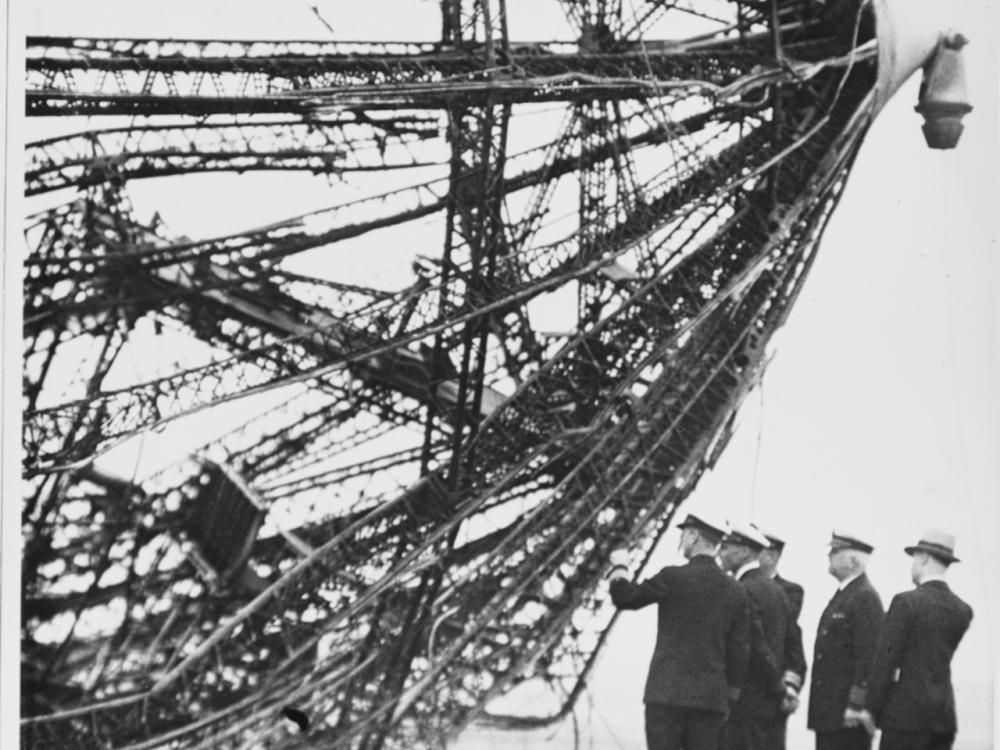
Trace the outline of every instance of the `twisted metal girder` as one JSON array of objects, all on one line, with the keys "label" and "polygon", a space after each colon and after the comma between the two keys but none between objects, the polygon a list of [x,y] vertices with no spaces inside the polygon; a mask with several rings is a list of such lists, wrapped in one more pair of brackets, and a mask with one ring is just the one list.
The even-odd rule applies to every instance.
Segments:
[{"label": "twisted metal girder", "polygon": [[298,170],[335,175],[347,172],[419,167],[441,163],[426,157],[416,158],[409,147],[438,135],[438,118],[397,116],[383,122],[363,115],[257,122],[234,120],[187,125],[147,125],[95,130],[28,143],[26,153],[25,194],[32,195],[72,186],[79,188],[115,181],[207,171]]},{"label": "twisted metal girder", "polygon": [[[71,39],[28,38],[28,111],[29,115],[69,114],[137,114],[269,112],[316,113],[326,107],[401,108],[441,108],[463,104],[482,105],[489,99],[508,103],[651,96],[657,89],[681,85],[702,90],[726,86],[764,62],[767,56],[738,47],[709,52],[649,49],[599,54],[582,54],[571,44],[512,44],[500,77],[482,73],[495,67],[482,50],[446,48],[395,55],[380,53],[377,48],[312,56],[294,56],[279,48],[273,58],[246,54],[261,42],[245,42],[233,57],[190,57],[185,48],[207,49],[203,43],[151,40],[148,45],[164,51],[163,56],[149,57],[140,44],[130,41],[119,51],[116,40],[87,40],[94,54]],[[74,54],[59,54],[69,47]]]},{"label": "twisted metal girder", "polygon": [[[30,115],[67,114],[196,114],[251,112],[319,113],[330,107],[397,108],[443,108],[465,104],[646,98],[677,88],[706,94],[726,89],[773,61],[764,11],[748,6],[739,22],[697,42],[670,40],[621,41],[609,49],[593,31],[574,42],[505,43],[501,55],[490,52],[492,36],[480,42],[430,44],[240,41],[85,39],[28,37],[27,106]],[[810,62],[829,59],[843,44],[815,19],[789,22],[783,46],[790,58]],[[640,32],[645,22],[640,20],[622,33]]]}]

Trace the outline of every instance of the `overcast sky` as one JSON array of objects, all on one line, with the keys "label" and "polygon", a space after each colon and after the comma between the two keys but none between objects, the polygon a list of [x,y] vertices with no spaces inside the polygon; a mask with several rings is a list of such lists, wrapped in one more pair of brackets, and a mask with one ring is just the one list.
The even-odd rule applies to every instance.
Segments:
[{"label": "overcast sky", "polygon": [[[801,620],[810,652],[817,619],[834,586],[826,571],[826,544],[832,528],[850,528],[876,546],[870,573],[886,604],[894,593],[908,587],[908,558],[900,551],[931,524],[956,532],[960,562],[949,574],[954,589],[974,607],[977,616],[955,660],[960,732],[957,750],[988,747],[992,679],[997,667],[997,587],[1000,484],[1000,313],[996,293],[1000,276],[998,238],[997,17],[994,3],[952,0],[958,24],[972,40],[966,52],[974,111],[966,120],[966,132],[956,152],[936,152],[926,149],[915,112],[916,80],[911,80],[885,110],[869,134],[807,284],[785,328],[778,335],[762,389],[749,396],[738,431],[715,471],[704,478],[686,508],[735,519],[751,518],[789,540],[783,565],[785,575],[806,585],[806,602]],[[30,33],[115,34],[115,23],[128,21],[140,5],[151,36],[191,36],[192,9],[198,6],[205,28],[225,28],[229,37],[293,36],[308,27],[316,39],[327,35],[307,7],[315,3],[343,36],[378,39],[380,30],[338,20],[338,2],[288,3],[279,14],[274,3],[87,3],[85,15],[74,2],[35,1],[19,9]],[[591,706],[581,705],[578,715],[598,748],[641,741],[641,691],[653,639],[654,611],[624,615],[593,681]],[[433,38],[438,30],[433,2],[412,0],[395,37]],[[9,471],[5,475],[5,539],[9,539],[19,503]],[[653,567],[676,560],[677,535],[672,530],[661,545]],[[545,747],[547,732],[517,738],[522,747]],[[803,712],[792,719],[791,735],[805,741]],[[7,394],[16,393],[20,379],[5,364]],[[8,330],[5,342],[16,358],[20,345]],[[242,205],[243,218],[259,207]]]}]

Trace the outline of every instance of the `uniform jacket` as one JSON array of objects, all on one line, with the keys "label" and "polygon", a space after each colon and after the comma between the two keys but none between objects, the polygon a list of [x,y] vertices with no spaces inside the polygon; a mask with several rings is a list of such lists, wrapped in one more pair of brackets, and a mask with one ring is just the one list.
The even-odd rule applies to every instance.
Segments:
[{"label": "uniform jacket", "polygon": [[800,680],[804,680],[807,669],[801,629],[798,622],[804,598],[804,591],[802,585],[787,580],[776,574],[773,579],[783,590],[789,603],[791,618],[785,645],[785,668],[797,675]]},{"label": "uniform jacket", "polygon": [[862,574],[833,596],[823,613],[820,620],[815,644],[808,714],[808,728],[818,731],[829,731],[843,728],[843,713],[848,706],[860,709],[863,705],[884,611],[880,598],[866,575]]},{"label": "uniform jacket", "polygon": [[892,600],[879,641],[865,704],[882,729],[921,730],[942,733],[955,733],[957,729],[954,697],[951,680],[950,663],[954,652],[969,626],[973,615],[972,608],[952,592],[944,581],[936,580],[923,583],[914,590],[899,594]]},{"label": "uniform jacket", "polygon": [[804,597],[804,592],[803,587],[799,584],[788,580],[776,574],[773,579],[783,590],[790,604],[793,618],[796,622],[801,613]]},{"label": "uniform jacket", "polygon": [[747,592],[751,608],[750,656],[747,677],[740,700],[749,715],[764,718],[777,716],[783,692],[782,678],[785,668],[785,647],[791,617],[790,606],[781,588],[758,567],[744,572],[738,580]]},{"label": "uniform jacket", "polygon": [[644,693],[644,702],[681,707],[689,707],[724,712],[728,710],[729,687],[743,684],[746,673],[749,649],[749,608],[746,595],[740,586],[723,572],[712,557],[698,554],[684,565],[665,567],[652,577],[637,584],[619,578],[610,583],[611,600],[619,609],[638,609],[654,603],[658,606],[657,636]]}]

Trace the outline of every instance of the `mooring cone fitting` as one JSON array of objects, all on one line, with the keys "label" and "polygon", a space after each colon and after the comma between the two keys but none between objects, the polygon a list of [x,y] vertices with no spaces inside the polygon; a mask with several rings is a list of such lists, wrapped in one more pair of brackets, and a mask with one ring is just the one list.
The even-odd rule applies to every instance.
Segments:
[{"label": "mooring cone fitting", "polygon": [[925,67],[916,111],[922,115],[925,121],[922,127],[928,147],[935,149],[950,149],[955,147],[963,130],[962,118],[972,110],[966,88],[964,65],[961,49],[968,41],[962,34],[951,31],[941,37],[934,54]]},{"label": "mooring cone fitting", "polygon": [[955,12],[947,0],[872,0],[875,13],[878,50],[878,76],[875,93],[874,114],[879,111],[910,76],[922,69],[923,75],[916,109],[925,119],[923,129],[928,146],[935,149],[949,149],[955,147],[963,128],[961,120],[972,108],[968,101],[961,50],[968,40],[959,32],[950,29]]}]

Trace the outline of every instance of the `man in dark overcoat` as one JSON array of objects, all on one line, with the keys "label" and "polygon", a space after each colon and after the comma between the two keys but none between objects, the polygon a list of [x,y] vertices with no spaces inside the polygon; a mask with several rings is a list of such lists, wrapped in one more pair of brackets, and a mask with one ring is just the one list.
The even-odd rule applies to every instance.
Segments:
[{"label": "man in dark overcoat", "polygon": [[779,717],[784,696],[785,651],[789,625],[791,621],[790,606],[782,590],[760,567],[759,556],[769,543],[759,531],[750,525],[732,524],[730,533],[723,539],[719,555],[723,568],[732,574],[747,592],[751,605],[750,659],[747,676],[740,698],[734,706],[725,728],[724,743],[727,750],[771,750],[768,743],[768,729]]},{"label": "man in dark overcoat", "polygon": [[944,578],[947,568],[959,559],[954,556],[955,541],[953,535],[938,529],[928,529],[917,544],[904,550],[912,556],[911,575],[916,589],[896,595],[891,602],[879,640],[865,703],[868,721],[872,717],[882,732],[880,750],[951,750],[957,730],[955,703],[950,666],[953,655],[974,617],[971,607],[951,591]]},{"label": "man in dark overcoat", "polygon": [[658,608],[657,636],[644,691],[646,740],[649,750],[717,750],[721,727],[745,677],[749,651],[749,605],[743,589],[720,569],[714,557],[725,531],[691,513],[680,526],[682,552],[688,561],[685,565],[665,567],[650,578],[638,583],[628,580],[629,553],[618,550],[612,553],[612,569],[609,574],[611,599],[619,609],[638,609],[655,603]]},{"label": "man in dark overcoat", "polygon": [[807,726],[816,732],[816,750],[870,750],[871,737],[861,720],[871,667],[884,612],[880,597],[864,572],[874,547],[854,535],[835,531],[830,542],[829,571],[839,582],[838,589],[826,607],[820,619],[815,643]]},{"label": "man in dark overcoat", "polygon": [[776,570],[785,546],[785,541],[774,534],[757,527],[769,542],[769,547],[762,551],[759,558],[761,569],[783,590],[790,607],[790,618],[785,647],[784,697],[779,716],[767,729],[767,745],[770,750],[786,750],[787,717],[796,711],[799,705],[799,696],[807,670],[801,627],[798,622],[804,598],[804,591],[801,585],[783,578]]}]

